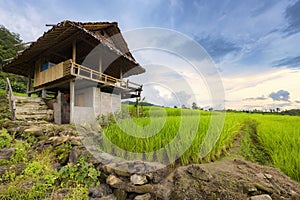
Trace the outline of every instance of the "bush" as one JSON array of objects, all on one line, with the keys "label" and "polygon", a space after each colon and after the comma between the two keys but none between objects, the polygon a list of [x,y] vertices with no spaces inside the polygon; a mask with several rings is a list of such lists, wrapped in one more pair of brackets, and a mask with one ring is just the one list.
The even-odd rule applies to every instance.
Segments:
[{"label": "bush", "polygon": [[60,172],[61,184],[64,185],[83,185],[92,186],[99,185],[100,183],[98,179],[99,175],[100,177],[100,172],[95,169],[93,165],[94,164],[88,163],[86,162],[84,157],[80,157],[75,165],[70,163],[69,164],[61,168]]}]

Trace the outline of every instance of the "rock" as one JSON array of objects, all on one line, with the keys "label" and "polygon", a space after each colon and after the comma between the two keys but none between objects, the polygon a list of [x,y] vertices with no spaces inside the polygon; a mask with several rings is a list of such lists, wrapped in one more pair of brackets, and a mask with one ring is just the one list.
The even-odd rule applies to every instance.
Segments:
[{"label": "rock", "polygon": [[81,153],[80,149],[79,148],[75,146],[75,147],[72,148],[69,154],[69,161],[67,162],[72,163],[77,163],[77,159],[78,159]]},{"label": "rock", "polygon": [[272,179],[272,175],[268,174],[264,173],[266,174],[264,174],[265,178],[270,179]]},{"label": "rock", "polygon": [[151,197],[150,193],[147,193],[143,195],[139,195],[134,198],[134,200],[150,200],[151,198]]},{"label": "rock", "polygon": [[16,125],[13,121],[9,120],[5,120],[2,124],[2,127],[7,129],[10,128],[17,126]]},{"label": "rock", "polygon": [[190,173],[194,178],[204,181],[209,181],[212,177],[212,176],[198,165],[190,165],[189,167],[188,165],[187,172]]},{"label": "rock", "polygon": [[81,139],[78,137],[72,136],[68,136],[69,135],[65,136],[56,136],[49,138],[49,141],[52,141],[53,145],[56,146],[57,146],[68,141],[69,142],[73,145],[76,146],[80,146],[81,144]]},{"label": "rock", "polygon": [[96,199],[99,200],[118,200],[114,194],[110,194],[110,195]]},{"label": "rock", "polygon": [[13,150],[14,152],[15,148],[2,148],[4,149],[0,149],[0,160],[9,160],[12,155],[13,155]]},{"label": "rock", "polygon": [[135,174],[130,177],[130,181],[135,185],[143,185],[147,183],[148,181],[147,182],[147,177],[144,175],[139,175]]},{"label": "rock", "polygon": [[149,173],[147,174],[146,175],[147,179],[150,181],[152,181],[154,177],[153,173]]},{"label": "rock", "polygon": [[112,191],[110,187],[106,184],[101,184],[101,185],[94,187],[89,188],[89,195],[87,196],[94,198],[102,197],[107,196],[113,193],[112,192]]},{"label": "rock", "polygon": [[34,125],[35,126],[31,126],[31,127],[24,130],[24,133],[32,134],[33,135],[39,137],[37,136],[41,136],[43,135],[43,131],[42,128],[39,127]]},{"label": "rock", "polygon": [[15,171],[13,172],[17,175],[21,174],[21,173],[24,169],[27,166],[24,164],[15,164],[13,165],[0,165],[0,178],[4,173],[5,175],[5,172],[10,170]]},{"label": "rock", "polygon": [[130,192],[132,192],[140,194],[149,193],[153,192],[153,186],[151,184],[147,184],[139,186],[133,185],[129,185],[127,184],[125,188],[125,191]]},{"label": "rock", "polygon": [[271,195],[272,200],[282,200],[286,198],[283,198],[279,195],[274,193],[274,194]]},{"label": "rock", "polygon": [[164,182],[160,184],[154,185],[153,192],[154,196],[155,194],[155,199],[162,199],[167,200],[165,199],[170,199],[170,197],[173,187],[174,187],[173,182],[168,181],[164,181]]},{"label": "rock", "polygon": [[250,197],[250,200],[272,200],[272,198],[268,195],[264,194],[262,195],[258,195]]},{"label": "rock", "polygon": [[265,175],[263,173],[259,173],[257,174],[256,174],[258,178],[263,179],[265,178]]},{"label": "rock", "polygon": [[118,200],[126,200],[127,196],[127,192],[123,190],[119,189],[115,189],[114,192],[114,194]]},{"label": "rock", "polygon": [[258,190],[262,191],[269,194],[275,193],[275,191],[273,189],[263,185],[256,183],[254,183],[254,185],[257,189]]},{"label": "rock", "polygon": [[106,180],[106,183],[112,187],[115,188],[121,189],[125,188],[125,184],[126,185],[122,180],[118,178],[114,175],[109,175]]},{"label": "rock", "polygon": [[244,183],[243,188],[244,193],[249,194],[256,192],[257,192],[257,189],[254,185],[250,184],[245,184]]},{"label": "rock", "polygon": [[129,177],[131,174],[129,172],[122,170],[114,169],[114,172],[118,175],[124,177]]}]

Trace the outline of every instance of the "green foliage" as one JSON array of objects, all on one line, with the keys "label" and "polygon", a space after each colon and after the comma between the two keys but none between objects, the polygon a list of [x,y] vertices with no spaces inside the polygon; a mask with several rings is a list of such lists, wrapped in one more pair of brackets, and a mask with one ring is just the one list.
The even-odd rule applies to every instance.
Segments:
[{"label": "green foliage", "polygon": [[[3,60],[14,57],[17,55],[17,51],[23,50],[25,46],[21,45],[20,46],[21,41],[19,35],[15,33],[12,33],[7,29],[3,26],[0,25],[0,69],[2,69],[2,64]],[[8,77],[10,80],[12,87],[13,91],[23,93],[27,92],[26,91],[26,78],[24,77],[11,74],[0,71],[0,90],[5,90],[6,84],[6,78]]]},{"label": "green foliage", "polygon": [[13,57],[16,55],[17,51],[22,50],[24,47],[21,45],[16,45],[21,43],[21,40],[19,35],[15,33],[11,33],[8,29],[7,30],[4,26],[0,25],[0,62],[2,63],[3,60],[9,58]]},{"label": "green foliage", "polygon": [[28,156],[29,152],[28,151],[30,147],[28,143],[25,141],[16,141],[15,146],[16,149],[14,150],[13,155],[10,159],[10,163],[15,164],[15,163],[24,162],[28,161]]},{"label": "green foliage", "polygon": [[70,151],[71,151],[72,147],[71,143],[67,142],[66,143],[62,143],[61,145],[55,147],[53,153],[54,151],[54,154],[58,160],[60,164],[64,165],[67,164]]},{"label": "green foliage", "polygon": [[67,188],[68,193],[67,194],[64,198],[64,200],[78,200],[78,199],[82,200],[86,200],[90,199],[88,197],[88,188],[86,187],[80,186],[82,185],[77,185],[76,187],[72,188]]},{"label": "green foliage", "polygon": [[78,163],[74,164],[69,163],[65,166],[60,169],[60,174],[61,184],[64,185],[85,185],[90,186],[99,185],[100,183],[98,179],[99,175],[100,177],[100,172],[95,169],[93,165],[94,164],[88,163],[86,162],[84,157],[80,157],[77,162]]},{"label": "green foliage", "polygon": [[2,148],[6,148],[11,147],[13,139],[9,134],[8,134],[6,129],[2,128],[2,130],[0,132],[0,149]]},{"label": "green foliage", "polygon": [[7,76],[10,80],[10,81],[12,88],[13,92],[22,93],[26,93],[26,90],[27,78],[21,76],[15,75],[8,73],[7,73],[0,71],[0,90],[5,90],[6,88],[6,80]]},{"label": "green foliage", "polygon": [[52,156],[48,151],[46,151],[36,155],[32,160],[27,160],[25,169],[23,171],[20,175],[16,176],[15,172],[13,169],[6,172],[4,176],[2,176],[2,181],[11,181],[5,185],[6,190],[0,191],[0,199],[42,199],[46,197],[51,195],[56,186],[57,179],[59,178],[59,174],[56,170],[52,168],[51,164]]}]

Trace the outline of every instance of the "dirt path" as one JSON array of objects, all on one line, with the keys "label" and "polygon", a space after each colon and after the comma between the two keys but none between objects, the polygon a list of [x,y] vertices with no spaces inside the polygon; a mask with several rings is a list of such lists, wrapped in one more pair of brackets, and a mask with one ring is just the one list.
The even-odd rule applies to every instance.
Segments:
[{"label": "dirt path", "polygon": [[[239,199],[254,199],[258,200],[271,199],[279,200],[280,199],[289,199],[300,200],[300,184],[297,182],[292,180],[277,169],[270,167],[257,164],[252,162],[246,161],[241,152],[241,145],[243,137],[246,133],[245,129],[241,129],[243,130],[234,140],[228,156],[224,157],[218,161],[204,164],[194,165],[179,168],[175,171],[174,180],[174,185],[177,188],[174,193],[174,199]],[[253,128],[253,134],[256,134],[256,127],[252,127]],[[186,189],[190,192],[185,192]]]}]

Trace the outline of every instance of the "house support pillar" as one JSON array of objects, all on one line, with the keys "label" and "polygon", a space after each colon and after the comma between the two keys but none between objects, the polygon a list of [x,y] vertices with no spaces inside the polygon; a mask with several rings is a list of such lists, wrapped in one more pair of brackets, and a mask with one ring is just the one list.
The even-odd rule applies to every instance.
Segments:
[{"label": "house support pillar", "polygon": [[76,81],[72,80],[70,82],[70,123],[74,123],[74,110],[75,94],[75,82]]},{"label": "house support pillar", "polygon": [[31,82],[31,77],[29,73],[27,80],[27,85],[26,92],[28,97],[32,96],[30,95],[32,94],[28,92],[30,92]]}]

